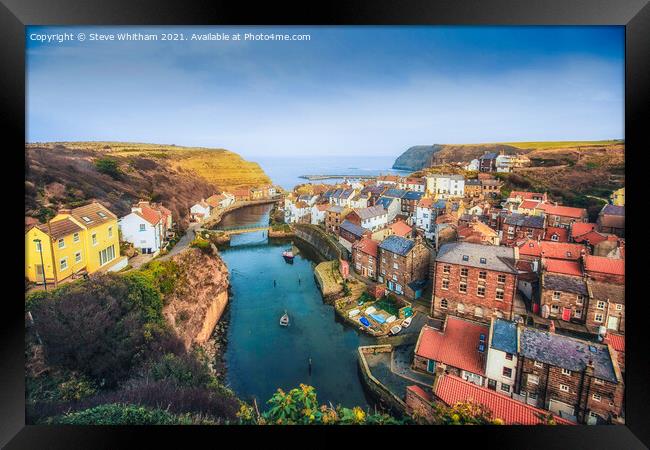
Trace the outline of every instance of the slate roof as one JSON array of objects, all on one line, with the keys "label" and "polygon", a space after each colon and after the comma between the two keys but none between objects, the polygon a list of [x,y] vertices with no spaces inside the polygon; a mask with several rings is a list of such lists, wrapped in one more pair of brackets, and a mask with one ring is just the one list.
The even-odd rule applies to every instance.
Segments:
[{"label": "slate roof", "polygon": [[391,197],[379,197],[375,203],[375,206],[380,205],[385,209],[388,210],[388,209],[390,205],[395,199]]},{"label": "slate roof", "polygon": [[593,361],[594,369],[594,375],[598,378],[613,382],[618,382],[615,370],[607,346],[586,341],[533,328],[525,327],[520,334],[520,354],[527,358],[569,370],[580,372],[585,369],[589,360]]},{"label": "slate roof", "polygon": [[513,213],[505,218],[504,221],[505,224],[514,226],[534,228],[544,228],[544,216],[533,216],[515,213]]},{"label": "slate roof", "polygon": [[419,200],[423,197],[424,193],[420,192],[411,191],[407,191],[402,198],[406,200],[414,200],[418,201]]},{"label": "slate roof", "polygon": [[436,209],[442,209],[446,208],[446,200],[440,199],[435,202],[433,206]]},{"label": "slate roof", "polygon": [[408,191],[400,189],[387,189],[383,194],[384,197],[403,198],[404,196]]},{"label": "slate roof", "polygon": [[358,237],[362,237],[364,233],[369,231],[347,220],[345,220],[340,224],[339,228],[340,230],[344,230]]},{"label": "slate roof", "polygon": [[501,319],[496,319],[493,323],[491,343],[491,347],[501,351],[513,354],[517,354],[517,324],[514,322]]},{"label": "slate roof", "polygon": [[589,285],[594,299],[607,301],[608,300],[613,303],[625,303],[625,286],[609,283],[593,281],[589,281]]},{"label": "slate roof", "polygon": [[603,208],[600,213],[601,214],[620,216],[624,216],[625,214],[625,207],[623,206],[618,206],[610,204],[606,204]]},{"label": "slate roof", "polygon": [[341,206],[335,205],[331,205],[327,210],[327,211],[335,213],[339,213],[343,212],[345,208]]},{"label": "slate roof", "polygon": [[379,246],[383,250],[398,254],[402,256],[406,256],[409,252],[415,245],[414,241],[395,235],[392,235],[383,240]]},{"label": "slate roof", "polygon": [[542,279],[542,288],[556,291],[567,292],[583,295],[588,295],[588,292],[586,284],[583,278],[579,277],[545,273]]},{"label": "slate roof", "polygon": [[465,186],[480,186],[481,183],[480,180],[476,179],[469,179],[465,181]]},{"label": "slate roof", "polygon": [[490,159],[496,159],[498,155],[497,154],[493,152],[490,152],[483,155],[479,158],[479,160]]},{"label": "slate roof", "polygon": [[427,279],[423,279],[421,280],[416,280],[409,283],[408,284],[409,287],[414,291],[420,290],[424,288],[427,285],[428,281]]},{"label": "slate roof", "polygon": [[[477,244],[464,242],[458,243],[448,243],[441,246],[436,258],[436,262],[443,262],[493,270],[502,272],[517,273],[515,266],[514,249],[509,247]],[[481,258],[485,258],[485,263],[481,263]],[[467,255],[467,262],[462,258]]]},{"label": "slate roof", "polygon": [[382,205],[376,205],[371,207],[355,209],[355,213],[363,220],[369,219],[383,215],[387,213]]}]

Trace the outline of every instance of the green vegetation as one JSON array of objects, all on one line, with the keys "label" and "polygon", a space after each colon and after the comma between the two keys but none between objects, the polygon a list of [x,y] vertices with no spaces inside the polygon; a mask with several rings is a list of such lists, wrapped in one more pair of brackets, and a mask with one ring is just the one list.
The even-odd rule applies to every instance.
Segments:
[{"label": "green vegetation", "polygon": [[392,315],[398,316],[399,306],[395,297],[391,295],[388,295],[380,300],[379,299],[375,305],[377,309],[381,309]]},{"label": "green vegetation", "polygon": [[95,166],[97,170],[101,173],[107,174],[113,178],[113,179],[118,180],[122,178],[123,172],[120,170],[118,161],[114,158],[110,157],[103,157],[95,160]]},{"label": "green vegetation", "polygon": [[68,413],[62,416],[54,418],[48,421],[48,424],[64,425],[188,425],[199,424],[208,425],[216,423],[206,418],[196,415],[187,414],[177,415],[172,414],[165,410],[140,406],[124,404],[107,404],[98,406],[77,412]]},{"label": "green vegetation", "polygon": [[552,149],[572,147],[600,146],[625,143],[623,140],[602,140],[598,141],[548,141],[526,142],[514,142],[498,143],[501,144],[508,145],[522,149],[537,149],[541,150],[546,149]]},{"label": "green vegetation", "polygon": [[205,253],[211,253],[212,251],[211,244],[209,240],[205,240],[199,237],[196,237],[190,244],[191,247],[196,248],[200,250]]},{"label": "green vegetation", "polygon": [[371,302],[375,300],[376,299],[372,296],[366,291],[364,291],[359,297],[356,302],[360,305],[365,304],[363,303]]}]

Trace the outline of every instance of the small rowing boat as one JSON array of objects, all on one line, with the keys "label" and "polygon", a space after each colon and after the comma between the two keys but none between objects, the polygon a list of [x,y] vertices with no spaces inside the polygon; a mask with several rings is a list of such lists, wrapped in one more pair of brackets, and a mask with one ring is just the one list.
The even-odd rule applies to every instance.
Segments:
[{"label": "small rowing boat", "polygon": [[291,250],[287,250],[282,253],[282,255],[285,261],[286,262],[292,264],[295,256],[294,254]]},{"label": "small rowing boat", "polygon": [[285,327],[289,325],[289,317],[286,311],[285,311],[284,315],[280,318],[280,325]]}]

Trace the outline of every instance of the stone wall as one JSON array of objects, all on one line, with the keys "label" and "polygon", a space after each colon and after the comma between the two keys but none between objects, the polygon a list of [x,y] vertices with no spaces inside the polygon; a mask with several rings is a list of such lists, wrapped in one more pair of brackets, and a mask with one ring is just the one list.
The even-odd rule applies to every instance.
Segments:
[{"label": "stone wall", "polygon": [[340,243],[336,242],[334,238],[328,235],[325,231],[314,225],[306,224],[295,224],[294,227],[295,236],[311,246],[326,260],[335,260],[342,259],[349,260],[348,255],[349,253]]},{"label": "stone wall", "polygon": [[406,414],[406,405],[404,401],[393,394],[373,376],[368,366],[364,356],[365,354],[383,352],[392,352],[392,346],[388,345],[380,345],[376,346],[364,346],[358,348],[358,359],[362,382],[366,388],[380,403],[383,406],[395,413],[402,414]]}]

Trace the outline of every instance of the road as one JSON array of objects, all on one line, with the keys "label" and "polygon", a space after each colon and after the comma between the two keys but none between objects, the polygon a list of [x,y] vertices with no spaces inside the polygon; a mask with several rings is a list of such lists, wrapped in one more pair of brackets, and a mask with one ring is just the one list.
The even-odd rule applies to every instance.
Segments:
[{"label": "road", "polygon": [[172,249],[169,253],[159,258],[161,260],[169,259],[171,257],[179,253],[187,248],[195,237],[195,231],[200,228],[201,224],[197,223],[190,224],[185,233]]}]

